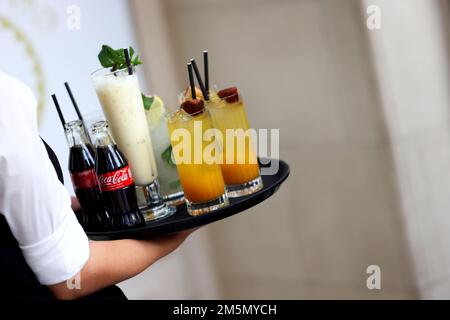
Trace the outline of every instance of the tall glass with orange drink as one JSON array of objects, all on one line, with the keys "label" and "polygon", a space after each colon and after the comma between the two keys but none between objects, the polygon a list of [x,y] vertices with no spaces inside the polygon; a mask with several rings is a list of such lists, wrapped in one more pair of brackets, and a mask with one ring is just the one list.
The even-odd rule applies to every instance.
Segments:
[{"label": "tall glass with orange drink", "polygon": [[252,140],[252,134],[256,135],[255,131],[251,131],[247,117],[244,103],[237,88],[232,87],[220,91],[216,94],[211,93],[210,99],[207,103],[207,108],[210,114],[213,126],[221,132],[222,142],[221,168],[229,197],[237,197],[251,194],[260,190],[263,186],[256,154]]},{"label": "tall glass with orange drink", "polygon": [[215,142],[213,135],[209,141],[203,139],[205,132],[212,129],[211,120],[204,106],[204,101],[195,99],[184,102],[180,109],[168,115],[167,120],[167,124],[170,136],[175,163],[176,163],[188,210],[191,215],[200,215],[222,207],[228,205],[228,198],[225,191],[225,184],[220,166],[214,160],[215,155],[214,148],[211,148],[213,152],[205,153],[206,149],[211,147]]}]

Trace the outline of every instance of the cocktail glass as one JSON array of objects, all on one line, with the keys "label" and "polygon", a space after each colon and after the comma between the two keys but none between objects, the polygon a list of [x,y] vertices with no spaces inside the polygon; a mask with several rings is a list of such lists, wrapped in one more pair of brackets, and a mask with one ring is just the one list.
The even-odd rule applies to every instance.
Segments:
[{"label": "cocktail glass", "polygon": [[130,73],[128,68],[114,71],[106,68],[95,71],[92,76],[96,92],[114,138],[118,147],[128,160],[136,185],[137,196],[141,199],[139,207],[147,221],[163,218],[168,216],[175,212],[175,208],[166,205],[160,193],[159,183],[157,179],[157,170],[149,131],[145,115],[139,82],[135,71]]},{"label": "cocktail glass", "polygon": [[260,174],[259,167],[252,137],[254,137],[250,128],[243,100],[238,90],[234,87],[233,90],[229,90],[230,94],[221,98],[215,93],[210,93],[210,100],[206,102],[206,107],[210,114],[213,126],[221,132],[223,153],[221,158],[222,162],[221,167],[229,198],[238,197],[248,195],[256,192],[262,189],[263,183]]},{"label": "cocktail glass", "polygon": [[172,148],[168,132],[166,117],[167,111],[163,102],[159,96],[147,96],[153,101],[149,109],[145,111],[148,124],[153,145],[156,164],[158,171],[158,179],[160,186],[161,194],[166,202],[171,205],[179,205],[184,203],[184,195],[179,178],[177,169],[172,156]]},{"label": "cocktail glass", "polygon": [[212,128],[211,120],[205,109],[197,115],[190,115],[181,109],[167,115],[167,122],[174,156],[189,213],[194,216],[204,214],[228,205],[228,198],[226,194],[224,182],[220,166],[211,159],[207,159],[203,156],[205,149],[216,141],[205,141],[203,137],[206,131]]}]

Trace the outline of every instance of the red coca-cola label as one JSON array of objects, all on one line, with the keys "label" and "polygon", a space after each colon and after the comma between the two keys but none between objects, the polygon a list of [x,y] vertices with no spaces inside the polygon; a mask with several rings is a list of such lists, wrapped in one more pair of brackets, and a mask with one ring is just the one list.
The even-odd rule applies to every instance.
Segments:
[{"label": "red coca-cola label", "polygon": [[134,183],[129,166],[127,166],[112,172],[101,174],[98,177],[101,191],[104,192],[112,191],[123,188],[129,186]]},{"label": "red coca-cola label", "polygon": [[71,176],[72,182],[75,190],[80,189],[85,189],[92,188],[98,185],[98,182],[96,174],[94,169],[90,169],[77,173],[72,173]]}]

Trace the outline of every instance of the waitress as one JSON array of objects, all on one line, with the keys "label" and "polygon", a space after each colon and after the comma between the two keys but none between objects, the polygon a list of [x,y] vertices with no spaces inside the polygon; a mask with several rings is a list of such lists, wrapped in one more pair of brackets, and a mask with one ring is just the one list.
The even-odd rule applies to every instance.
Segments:
[{"label": "waitress", "polygon": [[123,240],[103,242],[89,242],[73,211],[77,206],[77,201],[69,195],[62,183],[62,174],[55,155],[47,145],[40,139],[37,124],[37,103],[30,89],[22,83],[7,74],[0,72],[0,266],[1,284],[0,297],[11,299],[55,299],[97,298],[126,299],[120,289],[113,285],[138,274],[154,263],[174,250],[186,239],[188,232],[151,240]]}]

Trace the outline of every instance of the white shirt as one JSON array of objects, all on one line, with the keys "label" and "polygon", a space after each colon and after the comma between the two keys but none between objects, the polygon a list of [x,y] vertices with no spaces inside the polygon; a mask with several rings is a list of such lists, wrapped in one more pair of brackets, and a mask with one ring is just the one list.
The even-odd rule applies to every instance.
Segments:
[{"label": "white shirt", "polygon": [[70,196],[59,180],[42,141],[39,136],[37,122],[37,103],[30,89],[22,83],[8,75],[0,72],[0,214],[4,215],[9,226],[17,241],[28,264],[35,274],[39,282],[44,285],[50,285],[66,281],[74,276],[82,269],[89,257],[89,247],[88,240],[72,209]]}]

